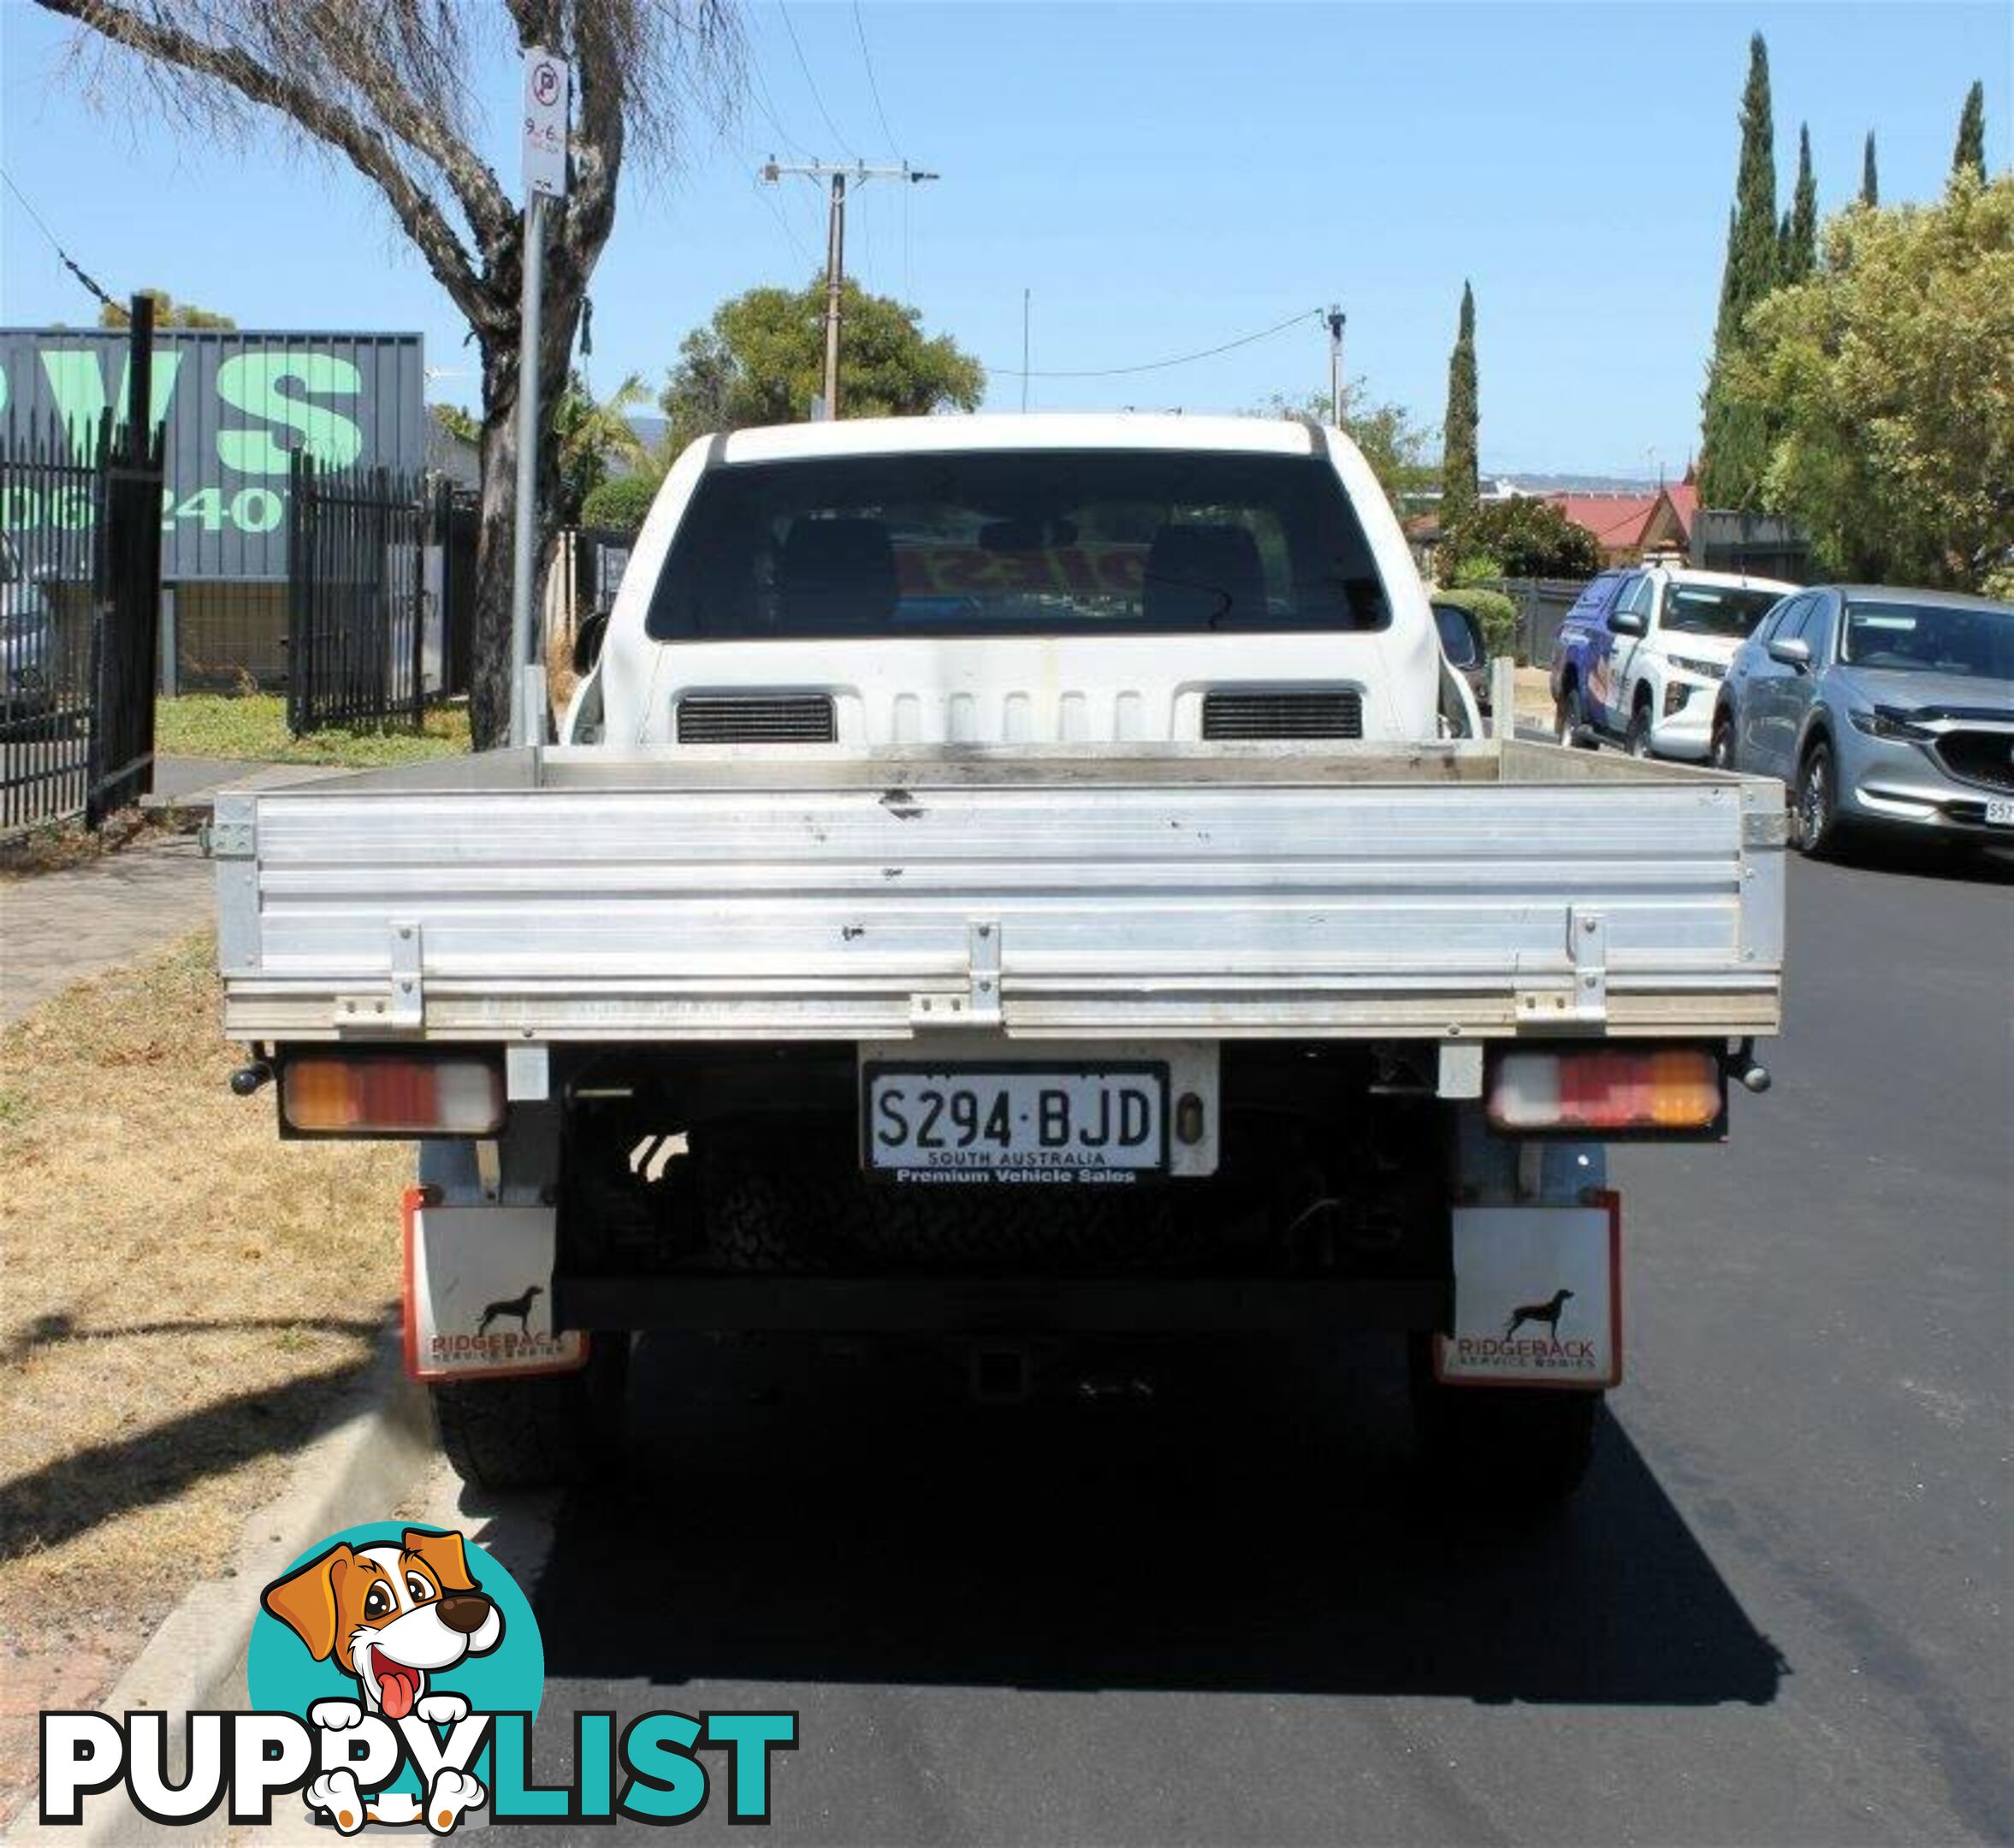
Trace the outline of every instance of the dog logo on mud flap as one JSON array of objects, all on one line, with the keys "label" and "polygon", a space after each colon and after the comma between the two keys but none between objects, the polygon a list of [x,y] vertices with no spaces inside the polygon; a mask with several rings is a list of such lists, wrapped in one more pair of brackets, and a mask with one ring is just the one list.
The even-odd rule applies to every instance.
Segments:
[{"label": "dog logo on mud flap", "polygon": [[1505,1336],[1507,1340],[1516,1335],[1519,1329],[1527,1324],[1544,1325],[1549,1336],[1556,1339],[1564,1305],[1576,1294],[1571,1288],[1561,1288],[1544,1302],[1521,1305],[1513,1309],[1506,1326]]},{"label": "dog logo on mud flap", "polygon": [[529,1322],[536,1299],[544,1294],[542,1287],[534,1283],[517,1296],[488,1303],[482,1311],[476,1331],[478,1336],[487,1335],[494,1320],[514,1318],[518,1321],[520,1337],[530,1339]]},{"label": "dog logo on mud flap", "polygon": [[[467,1697],[434,1684],[468,1659],[496,1652],[504,1641],[506,1624],[497,1603],[471,1573],[466,1542],[459,1532],[406,1528],[393,1541],[360,1546],[341,1541],[264,1588],[262,1608],[292,1631],[314,1661],[329,1663],[354,1683],[355,1698],[325,1698],[311,1702],[306,1717],[326,1733],[352,1732],[370,1715],[397,1724],[415,1715],[428,1728],[456,1727],[471,1715]],[[304,1792],[310,1810],[346,1834],[367,1822],[402,1825],[424,1819],[431,1831],[444,1833],[488,1795],[481,1780],[449,1760],[451,1751],[426,1769],[424,1792],[386,1790],[367,1803],[354,1770],[348,1763],[323,1772]]]}]

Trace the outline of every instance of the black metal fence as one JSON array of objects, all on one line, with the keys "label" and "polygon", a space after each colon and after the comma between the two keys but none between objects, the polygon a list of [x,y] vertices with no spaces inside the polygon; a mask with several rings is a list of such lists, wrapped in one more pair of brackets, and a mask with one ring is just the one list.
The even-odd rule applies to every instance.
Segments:
[{"label": "black metal fence", "polygon": [[0,833],[81,817],[92,827],[151,786],[158,638],[162,483],[161,431],[143,445],[133,445],[106,412],[88,432],[51,421],[39,428],[13,427],[0,441]]},{"label": "black metal fence", "polygon": [[1692,562],[1704,569],[1739,572],[1803,584],[1811,578],[1816,565],[1810,542],[1790,519],[1735,511],[1703,508],[1697,514],[1692,526],[1691,552]]},{"label": "black metal fence", "polygon": [[574,587],[572,612],[577,621],[591,613],[606,613],[613,606],[635,542],[635,533],[582,526],[572,533]]},{"label": "black metal fence", "polygon": [[474,518],[446,480],[378,469],[327,470],[298,452],[292,460],[289,503],[287,703],[289,727],[297,734],[328,727],[419,728],[428,704],[467,690],[467,619],[472,601]]}]

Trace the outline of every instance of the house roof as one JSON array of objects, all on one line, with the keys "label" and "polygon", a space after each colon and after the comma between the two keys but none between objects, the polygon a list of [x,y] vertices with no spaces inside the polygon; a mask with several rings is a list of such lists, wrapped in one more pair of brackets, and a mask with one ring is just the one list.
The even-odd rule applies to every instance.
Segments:
[{"label": "house roof", "polygon": [[1659,494],[1554,494],[1544,497],[1560,507],[1567,518],[1591,532],[1605,549],[1623,549],[1637,544],[1660,499]]}]

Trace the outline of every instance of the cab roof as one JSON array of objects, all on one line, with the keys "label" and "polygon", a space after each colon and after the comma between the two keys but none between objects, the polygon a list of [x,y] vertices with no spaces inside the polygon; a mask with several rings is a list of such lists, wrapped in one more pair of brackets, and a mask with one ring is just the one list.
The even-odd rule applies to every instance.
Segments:
[{"label": "cab roof", "polygon": [[1308,425],[1288,419],[1123,413],[1034,413],[868,418],[745,429],[710,439],[717,446],[708,461],[731,465],[745,463],[927,453],[1093,449],[1205,452],[1306,457],[1321,453],[1320,439]]}]

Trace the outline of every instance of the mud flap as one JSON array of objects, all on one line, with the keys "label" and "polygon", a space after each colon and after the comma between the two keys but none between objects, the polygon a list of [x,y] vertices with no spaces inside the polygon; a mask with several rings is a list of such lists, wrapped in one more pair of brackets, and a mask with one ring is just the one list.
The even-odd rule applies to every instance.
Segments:
[{"label": "mud flap", "polygon": [[586,1365],[589,1337],[578,1330],[555,1334],[552,1324],[552,1278],[556,1246],[556,1213],[545,1206],[446,1205],[434,1201],[425,1188],[409,1188],[404,1200],[404,1353],[406,1374],[416,1380],[498,1379],[574,1371]]},{"label": "mud flap", "polygon": [[1545,1387],[1597,1391],[1620,1383],[1623,1372],[1619,1194],[1599,1194],[1592,1205],[1458,1208],[1453,1212],[1452,1235],[1455,1300],[1453,1332],[1435,1337],[1434,1377],[1453,1385]]}]

